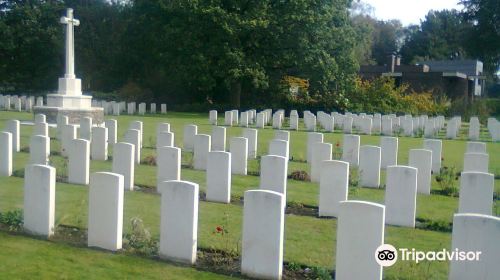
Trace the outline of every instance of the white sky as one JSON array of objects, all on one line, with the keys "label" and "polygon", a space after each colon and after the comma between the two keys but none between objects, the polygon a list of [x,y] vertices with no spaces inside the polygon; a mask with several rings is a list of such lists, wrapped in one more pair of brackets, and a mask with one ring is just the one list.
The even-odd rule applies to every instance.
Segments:
[{"label": "white sky", "polygon": [[423,19],[427,13],[431,10],[455,9],[460,10],[462,9],[462,5],[458,5],[459,0],[363,0],[361,1],[373,6],[375,16],[379,19],[385,20],[394,19],[398,19],[404,24],[402,25],[416,24],[420,23],[420,19]]}]

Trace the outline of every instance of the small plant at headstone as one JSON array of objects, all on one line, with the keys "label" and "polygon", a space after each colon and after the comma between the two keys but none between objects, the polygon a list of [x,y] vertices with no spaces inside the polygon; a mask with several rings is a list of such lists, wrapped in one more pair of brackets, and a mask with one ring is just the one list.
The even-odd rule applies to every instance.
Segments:
[{"label": "small plant at headstone", "polygon": [[56,168],[56,181],[59,182],[67,182],[68,176],[67,172],[68,168],[68,159],[66,158],[61,158],[61,164],[60,162],[59,164],[59,159],[56,161],[55,161],[51,158],[49,158],[49,163],[47,164]]},{"label": "small plant at headstone", "polygon": [[394,130],[394,135],[395,133],[396,137],[401,137],[399,136],[403,135],[404,129],[401,127],[398,128]]},{"label": "small plant at headstone", "polygon": [[332,276],[329,270],[325,268],[321,267],[312,267],[310,271],[310,275],[307,276],[307,279],[329,280],[332,279]]},{"label": "small plant at headstone", "polygon": [[421,128],[419,128],[415,133],[415,137],[420,138],[424,136],[424,130]]},{"label": "small plant at headstone", "polygon": [[337,141],[334,147],[333,148],[333,159],[336,160],[340,160],[342,156],[342,148],[340,144],[341,143]]},{"label": "small plant at headstone", "polygon": [[212,265],[218,267],[231,267],[239,255],[239,241],[233,246],[229,229],[228,231],[229,219],[229,214],[224,211],[222,222],[213,229],[212,234],[216,236],[221,239],[222,245],[222,249],[211,248],[210,260],[209,260]]},{"label": "small plant at headstone", "polygon": [[136,253],[147,256],[156,256],[158,253],[158,241],[152,238],[149,230],[145,228],[142,220],[137,217],[131,218],[131,232],[124,235],[123,241],[124,249],[131,252]]},{"label": "small plant at headstone", "polygon": [[[76,217],[75,223],[76,227],[81,228],[85,228],[86,222],[83,218],[83,215],[79,215],[77,214]],[[77,209],[77,212],[75,213],[83,213],[85,212],[88,204],[87,203],[86,199],[82,199]]]},{"label": "small plant at headstone", "polygon": [[23,211],[20,209],[15,209],[17,210],[8,211],[4,213],[0,213],[0,224],[1,224],[7,227],[9,231],[19,231],[22,229],[23,223]]},{"label": "small plant at headstone", "polygon": [[301,270],[301,266],[298,264],[293,262],[289,262],[291,263],[288,263],[287,268],[292,271],[297,271]]},{"label": "small plant at headstone", "polygon": [[458,196],[458,188],[457,183],[459,178],[459,174],[454,166],[450,167],[443,166],[440,171],[440,174],[436,175],[436,178],[435,178],[439,185],[441,189],[442,194],[450,196]]},{"label": "small plant at headstone", "polygon": [[290,179],[300,181],[310,181],[311,179],[309,175],[306,171],[298,170],[297,171],[293,171],[288,177]]},{"label": "small plant at headstone", "polygon": [[495,216],[500,216],[500,200],[496,199],[494,202],[493,207],[493,212]]},{"label": "small plant at headstone", "polygon": [[13,171],[12,175],[13,177],[24,178],[24,169],[17,169]]},{"label": "small plant at headstone", "polygon": [[156,166],[156,157],[152,155],[150,155],[143,158],[142,163],[143,164],[145,165]]},{"label": "small plant at headstone", "polygon": [[349,195],[356,195],[359,191],[360,186],[359,183],[359,178],[358,169],[354,168],[350,168],[349,173],[350,174],[349,179]]},{"label": "small plant at headstone", "polygon": [[156,146],[156,139],[152,136],[151,135],[148,139],[149,148],[153,148],[153,150]]}]

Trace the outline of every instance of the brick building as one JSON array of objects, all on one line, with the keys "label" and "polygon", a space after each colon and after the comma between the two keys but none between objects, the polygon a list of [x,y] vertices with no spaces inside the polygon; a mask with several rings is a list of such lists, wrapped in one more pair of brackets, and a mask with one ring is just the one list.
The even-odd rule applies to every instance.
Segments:
[{"label": "brick building", "polygon": [[482,61],[473,60],[426,61],[420,62],[415,65],[400,65],[400,56],[389,55],[387,65],[361,65],[359,74],[362,79],[373,79],[382,76],[390,77],[394,78],[397,86],[404,84],[408,84],[410,90],[418,91],[432,91],[436,93],[444,93],[452,99],[463,97],[473,98],[482,95],[484,82]]}]

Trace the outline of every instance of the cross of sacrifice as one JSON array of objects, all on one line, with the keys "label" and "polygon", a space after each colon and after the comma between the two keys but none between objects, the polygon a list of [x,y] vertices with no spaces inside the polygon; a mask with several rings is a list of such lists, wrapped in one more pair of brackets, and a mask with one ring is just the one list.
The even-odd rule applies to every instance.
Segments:
[{"label": "cross of sacrifice", "polygon": [[65,78],[75,78],[74,71],[74,26],[79,26],[80,22],[78,19],[74,19],[73,14],[73,9],[69,8],[67,10],[67,15],[60,18],[60,24],[66,24],[66,61]]}]

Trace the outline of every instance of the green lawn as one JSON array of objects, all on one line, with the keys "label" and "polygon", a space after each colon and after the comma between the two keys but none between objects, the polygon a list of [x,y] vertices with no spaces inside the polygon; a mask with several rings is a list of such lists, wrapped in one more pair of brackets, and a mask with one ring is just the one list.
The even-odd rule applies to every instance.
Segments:
[{"label": "green lawn", "polygon": [[[285,244],[285,261],[303,264],[303,265],[324,267],[330,269],[334,269],[336,219],[321,219],[309,216],[286,215]],[[198,246],[205,248],[216,248],[225,250],[239,247],[241,232],[242,207],[238,204],[220,204],[200,201],[199,217]],[[192,123],[197,124],[199,133],[210,133],[211,127],[208,123],[208,114],[169,113],[166,117],[160,115],[143,117],[133,116],[118,116],[118,135],[121,140],[130,120],[144,120],[144,148],[142,152],[142,158],[154,154],[156,126],[158,122],[169,122],[174,133],[176,145],[182,148],[183,126]],[[56,223],[85,228],[87,223],[87,187],[58,183],[56,193]],[[451,247],[451,234],[442,232],[386,226],[386,242],[399,247],[415,248],[419,250],[437,250]],[[129,220],[133,217],[140,217],[155,236],[159,234],[159,196],[150,193],[138,192],[125,192],[125,232],[130,230]],[[439,195],[419,195],[417,201],[417,217],[428,220],[450,222],[458,206],[458,198]],[[405,277],[409,279],[422,278],[431,274],[433,279],[447,279],[448,263],[437,262],[415,265],[399,262],[395,266],[384,269],[384,275],[390,278]],[[8,177],[0,177],[0,212],[22,207],[23,199],[22,178]],[[313,183],[288,180],[287,200],[289,204],[294,203],[317,206],[318,186]],[[162,265],[166,272],[186,278],[213,277],[213,275],[196,276],[195,271],[139,258],[145,265],[143,269],[151,273],[151,278],[160,277]],[[444,140],[444,165],[461,169],[466,140]],[[25,237],[10,237],[4,234],[0,238],[10,238],[9,246],[31,242],[41,246],[60,246],[72,251],[80,257],[81,250],[82,263],[88,262],[89,254],[106,255],[100,252],[39,241],[31,240]],[[242,196],[245,190],[258,188],[259,178],[254,176],[233,176],[232,189],[233,196]],[[305,155],[306,131],[291,131],[291,155],[295,159],[303,159]],[[399,164],[407,164],[409,149],[422,147],[423,138],[399,137]],[[136,184],[154,187],[156,183],[156,167],[141,165],[136,167]],[[384,203],[384,189],[359,188],[350,198]],[[500,143],[489,143],[487,148],[490,155],[490,172],[500,175]],[[201,191],[205,189],[205,172],[188,169],[182,169],[182,179],[199,183]],[[268,142],[273,138],[274,133],[273,129],[259,129],[258,155],[263,155],[267,153]],[[0,112],[0,130],[6,119],[30,120],[32,115],[24,113]],[[15,153],[14,170],[22,171],[29,157],[28,153]],[[103,162],[92,161],[91,172],[111,170],[111,161]],[[325,142],[335,143],[342,142],[342,133],[325,133]],[[21,143],[23,147],[27,147],[32,127],[23,125]],[[223,223],[230,233],[223,239],[218,235],[213,234],[214,227]],[[289,163],[289,172],[296,170],[309,170],[307,164],[294,161]],[[361,144],[378,144],[380,136],[361,136]],[[125,262],[134,262],[138,258],[122,255],[108,254]],[[61,173],[63,159],[57,156],[51,156],[51,160]],[[228,137],[241,135],[242,128],[228,128]],[[21,260],[32,266],[43,265],[40,260],[35,258]],[[249,163],[249,170],[258,171],[258,161],[252,159]],[[15,276],[21,278],[31,278],[22,271],[10,271]],[[51,142],[52,151],[58,151],[59,144],[54,138]],[[192,156],[188,153],[183,153],[183,163],[189,163]],[[107,267],[119,270],[119,265],[111,261]],[[0,258],[10,257],[6,250],[0,250]],[[495,191],[500,192],[500,180],[495,180]],[[114,275],[112,270],[107,274],[100,274],[102,278]],[[385,184],[385,175],[383,171],[381,183]],[[433,190],[439,187],[433,179]],[[47,253],[51,258],[58,253]],[[55,136],[55,130],[51,129],[51,135]],[[467,130],[463,129],[462,139]],[[92,267],[99,264],[88,263]],[[0,264],[0,272],[5,271]],[[61,268],[61,273],[65,273],[65,268]],[[100,273],[107,273],[104,268]],[[482,137],[486,137],[484,130]]]}]

